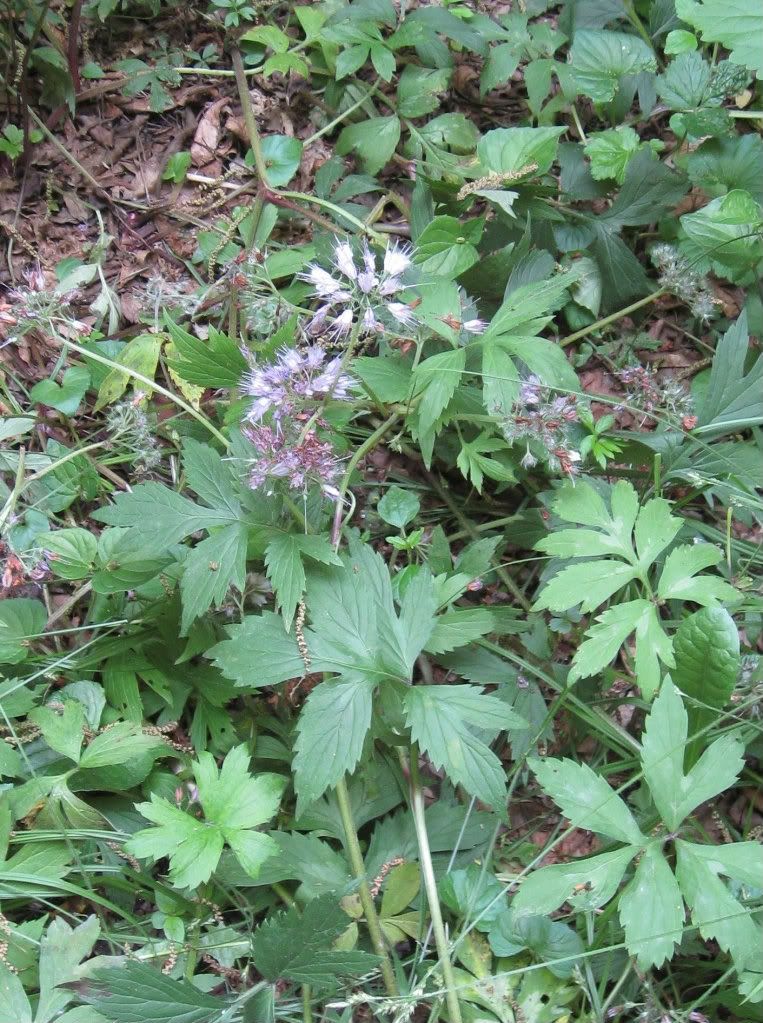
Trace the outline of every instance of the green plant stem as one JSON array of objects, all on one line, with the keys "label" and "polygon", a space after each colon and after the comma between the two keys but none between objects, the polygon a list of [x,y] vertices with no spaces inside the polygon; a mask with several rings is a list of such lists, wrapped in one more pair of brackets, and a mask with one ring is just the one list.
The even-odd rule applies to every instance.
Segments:
[{"label": "green plant stem", "polygon": [[376,909],[366,880],[365,867],[352,812],[347,784],[344,776],[337,784],[335,790],[345,837],[345,845],[353,874],[358,882],[358,892],[373,948],[380,959],[380,967],[385,988],[390,997],[398,997],[399,993],[390,957],[385,945]]},{"label": "green plant stem", "polygon": [[358,447],[349,461],[339,488],[339,494],[336,500],[336,509],[334,522],[332,530],[332,542],[335,548],[338,548],[341,538],[342,520],[342,510],[352,474],[360,461],[368,452],[374,448],[399,420],[402,415],[398,412],[394,412]]},{"label": "green plant stem", "polygon": [[311,992],[310,986],[307,984],[303,984],[301,991],[302,1015],[303,1023],[312,1023]]},{"label": "green plant stem", "polygon": [[247,133],[254,158],[256,171],[261,184],[269,188],[267,169],[261,145],[260,137],[250,97],[242,56],[238,47],[234,47],[231,52],[232,62],[240,101]]},{"label": "green plant stem", "polygon": [[406,766],[404,757],[400,751],[401,766],[408,767],[410,804],[417,839],[422,877],[429,907],[434,937],[446,992],[446,999],[450,1023],[461,1023],[461,1012],[456,989],[456,982],[450,958],[450,953],[439,901],[425,819],[425,805],[418,765],[418,747],[414,742],[410,749],[409,762]]},{"label": "green plant stem", "polygon": [[561,347],[565,347],[590,334],[606,326],[655,301],[665,293],[665,289],[660,289],[634,303],[607,316],[574,333],[562,338],[559,343]]}]

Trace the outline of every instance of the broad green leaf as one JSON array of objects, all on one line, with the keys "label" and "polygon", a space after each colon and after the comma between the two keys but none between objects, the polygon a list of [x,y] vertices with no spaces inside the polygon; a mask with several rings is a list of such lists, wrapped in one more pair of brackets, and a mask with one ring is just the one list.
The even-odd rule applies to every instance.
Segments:
[{"label": "broad green leaf", "polygon": [[483,337],[483,344],[504,335],[519,336],[529,336],[542,330],[551,321],[553,312],[564,304],[569,289],[577,280],[577,271],[568,269],[547,280],[539,282],[523,284],[513,289],[505,298],[502,304],[493,317]]},{"label": "broad green leaf", "polygon": [[737,188],[713,200],[697,212],[684,214],[680,220],[680,247],[683,254],[700,273],[712,271],[737,283],[751,283],[763,256],[763,239],[759,236],[763,217],[761,207],[749,192]]},{"label": "broad green leaf", "polygon": [[674,638],[675,667],[672,672],[673,681],[689,700],[687,711],[689,740],[685,762],[688,768],[693,764],[706,744],[706,739],[702,737],[693,740],[694,734],[713,722],[730,698],[736,683],[740,662],[738,629],[729,614],[724,608],[710,607],[696,612],[681,621]]},{"label": "broad green leaf", "polygon": [[46,743],[54,750],[76,763],[80,761],[80,751],[83,739],[85,720],[84,708],[78,701],[68,700],[63,703],[61,709],[45,706],[34,708],[29,714],[29,720],[39,728]]},{"label": "broad green leaf", "polygon": [[679,18],[697,30],[705,43],[719,43],[732,52],[730,59],[761,75],[763,71],[763,53],[759,44],[763,33],[763,11],[755,0],[676,0],[676,12]]},{"label": "broad green leaf", "polygon": [[352,365],[353,371],[370,389],[378,398],[385,402],[393,402],[404,401],[410,392],[411,370],[410,364],[399,358],[378,356],[373,358],[364,356],[353,361]]},{"label": "broad green leaf", "polygon": [[311,623],[306,639],[313,671],[326,671],[341,675],[346,680],[364,679],[375,685],[393,678],[408,682],[413,665],[431,630],[431,618],[422,618],[417,644],[415,622],[404,626],[395,613],[389,572],[384,560],[367,545],[352,542],[349,557],[345,557],[341,568],[319,565],[312,568],[308,577],[307,602]]},{"label": "broad green leaf", "polygon": [[616,893],[629,864],[641,847],[629,845],[613,851],[567,863],[556,864],[536,870],[523,880],[520,888],[512,903],[515,914],[551,913],[565,902],[569,902],[578,910],[592,911],[607,903]]},{"label": "broad green leaf", "polygon": [[[749,191],[758,202],[763,202],[763,140],[758,134],[749,134],[724,138],[709,139],[686,157],[686,168],[691,181],[711,198],[723,195],[735,187]],[[717,353],[722,342],[715,347]]]},{"label": "broad green leaf", "polygon": [[301,914],[296,906],[284,913],[271,915],[255,932],[252,939],[252,956],[258,972],[272,982],[285,979],[322,988],[331,986],[338,976],[364,973],[374,968],[378,957],[362,952],[335,951],[332,947],[351,921],[332,896],[328,895],[310,901]]},{"label": "broad green leaf", "polygon": [[[117,357],[115,361],[121,366],[139,373],[146,378],[153,379],[164,337],[159,334],[141,334],[131,339]],[[94,409],[96,412],[120,398],[133,379],[128,372],[118,368],[110,370],[100,385]],[[145,391],[147,385],[137,380],[137,390]]]},{"label": "broad green leaf", "polygon": [[479,242],[482,231],[482,224],[478,220],[466,225],[454,217],[446,215],[436,217],[427,225],[417,241],[415,260],[427,274],[452,279],[465,272],[479,260],[479,254],[475,244]]},{"label": "broad green leaf", "polygon": [[296,753],[293,764],[295,789],[298,797],[298,812],[339,782],[345,774],[354,770],[361,755],[365,738],[371,723],[373,684],[364,678],[341,682],[325,681],[312,690],[300,713],[295,746]]},{"label": "broad green leaf", "polygon": [[378,117],[355,124],[348,125],[343,128],[336,145],[336,152],[340,155],[346,155],[352,151],[358,155],[366,172],[370,174],[377,174],[388,161],[394,152],[400,137],[401,126],[398,117],[392,116]]},{"label": "broad green leaf", "polygon": [[32,1012],[30,1004],[21,982],[14,972],[4,963],[0,962],[0,1023],[32,1023]]},{"label": "broad green leaf", "polygon": [[490,947],[496,956],[511,956],[528,949],[536,961],[543,963],[554,976],[568,979],[576,968],[575,957],[584,951],[583,941],[568,924],[551,920],[544,916],[524,914],[517,916],[512,909],[505,910],[494,924],[489,935]]},{"label": "broad green leaf", "polygon": [[209,879],[216,868],[225,842],[231,847],[245,871],[255,876],[260,864],[269,856],[277,852],[277,845],[268,835],[257,833],[253,838],[250,830],[266,822],[276,813],[286,781],[281,776],[269,774],[252,777],[248,771],[249,755],[245,747],[239,746],[229,751],[219,772],[211,754],[203,751],[192,765],[204,818],[200,820],[155,793],[151,793],[151,802],[137,804],[136,809],[156,826],[134,833],[126,845],[130,854],[155,861],[166,856],[170,859],[170,879],[178,888],[195,888]]},{"label": "broad green leaf", "polygon": [[447,90],[452,74],[451,68],[424,68],[411,64],[406,64],[399,79],[397,93],[397,113],[402,117],[421,117],[434,111],[439,105],[438,94]]},{"label": "broad green leaf", "polygon": [[110,1023],[199,1023],[212,1023],[226,1007],[227,1000],[219,995],[210,995],[184,979],[178,980],[165,975],[158,969],[134,959],[127,959],[119,966],[97,969],[89,981],[96,986],[95,1006]]},{"label": "broad green leaf", "polygon": [[481,165],[489,172],[505,175],[513,180],[540,176],[548,171],[556,156],[558,140],[564,129],[556,127],[542,127],[536,128],[515,127],[494,129],[484,134],[478,143],[477,152]]},{"label": "broad green leaf", "polygon": [[56,1018],[73,996],[73,992],[59,987],[79,978],[77,968],[81,960],[89,956],[99,935],[100,926],[97,916],[88,917],[74,928],[60,918],[52,920],[41,941],[39,968],[39,979],[40,993],[34,1023],[43,1023]]},{"label": "broad green leaf", "polygon": [[54,572],[58,577],[69,580],[76,580],[84,578],[90,574],[97,551],[97,538],[88,530],[78,527],[72,527],[38,535],[35,542],[49,554]]},{"label": "broad green leaf", "polygon": [[60,386],[55,380],[47,379],[39,382],[30,390],[30,398],[33,402],[51,407],[68,416],[74,415],[90,385],[91,379],[89,370],[84,367],[72,366],[65,371]]},{"label": "broad green leaf", "polygon": [[733,785],[742,769],[744,747],[733,735],[725,735],[713,742],[687,774],[683,773],[684,752],[687,740],[688,718],[680,695],[672,682],[666,679],[647,719],[642,746],[642,767],[654,801],[667,827],[673,832],[696,807]]},{"label": "broad green leaf", "polygon": [[389,918],[399,914],[413,902],[421,887],[421,878],[419,865],[415,863],[402,863],[393,868],[390,872],[385,882],[381,908],[381,916]]},{"label": "broad green leaf", "polygon": [[200,339],[173,322],[165,311],[164,324],[172,339],[177,356],[169,361],[169,365],[178,375],[191,384],[205,388],[235,388],[249,366],[235,341],[211,327],[207,341]]},{"label": "broad green leaf", "polygon": [[189,438],[184,443],[182,460],[187,484],[204,502],[212,507],[229,513],[232,522],[241,516],[241,507],[238,497],[238,481],[231,470],[230,463],[226,461],[210,446]]},{"label": "broad green leaf", "polygon": [[489,608],[455,608],[435,618],[434,628],[425,646],[426,651],[434,655],[445,653],[466,645],[495,630],[495,620]]},{"label": "broad green leaf", "polygon": [[491,871],[483,869],[480,863],[472,863],[467,867],[450,870],[438,883],[438,891],[441,900],[447,908],[468,920],[473,920],[477,930],[487,932],[506,910],[506,889]]},{"label": "broad green leaf", "polygon": [[168,749],[161,738],[142,732],[138,726],[129,722],[116,722],[104,731],[94,737],[85,749],[79,762],[80,770],[123,764],[152,750]]},{"label": "broad green leaf", "polygon": [[650,604],[649,610],[641,616],[636,624],[635,635],[636,642],[635,665],[638,683],[644,697],[651,700],[659,686],[661,677],[660,662],[671,668],[674,662],[671,640],[663,630],[655,606]]},{"label": "broad green leaf", "polygon": [[715,940],[722,949],[731,954],[738,969],[753,965],[759,954],[761,939],[761,929],[752,920],[749,908],[745,908],[732,894],[720,879],[712,861],[697,853],[698,846],[680,839],[676,841],[677,857],[676,874],[683,895],[690,908],[692,923],[699,928],[700,933],[705,940]]},{"label": "broad green leaf", "polygon": [[632,566],[611,560],[589,561],[565,568],[550,580],[545,586],[541,595],[533,606],[533,610],[551,609],[557,611],[564,611],[579,604],[582,612],[589,612],[594,610],[625,585],[637,576],[637,571]]},{"label": "broad green leaf", "polygon": [[696,36],[692,33],[685,30],[678,29],[668,32],[665,40],[664,49],[666,54],[673,55],[696,50],[698,43]]},{"label": "broad green leaf", "polygon": [[717,576],[702,576],[697,579],[696,574],[704,568],[713,567],[723,560],[723,555],[720,549],[709,543],[693,545],[682,545],[673,549],[666,559],[658,584],[658,597],[663,600],[674,599],[698,603],[704,606],[715,607],[722,601],[733,601],[739,596],[735,588]]},{"label": "broad green leaf", "polygon": [[413,492],[394,485],[387,490],[379,501],[377,507],[378,513],[385,522],[401,530],[414,519],[420,510],[420,500]]},{"label": "broad green leaf", "polygon": [[661,851],[659,842],[648,844],[639,862],[633,879],[620,896],[619,903],[619,916],[625,932],[626,945],[630,954],[635,956],[639,968],[644,970],[652,966],[660,967],[665,960],[671,958],[676,944],[682,939],[684,918],[684,908],[680,889],[671,869]]},{"label": "broad green leaf", "polygon": [[269,542],[265,554],[265,561],[268,577],[272,585],[288,631],[291,626],[296,607],[304,592],[306,581],[302,560],[303,556],[308,556],[324,564],[342,565],[341,561],[334,551],[326,538],[321,536],[279,533]]},{"label": "broad green leaf", "polygon": [[665,72],[658,76],[656,83],[658,94],[669,108],[676,111],[698,109],[708,105],[717,105],[723,100],[723,94],[719,96],[712,83],[713,76],[710,64],[697,52],[686,52],[670,62]]},{"label": "broad green leaf", "polygon": [[619,184],[623,183],[628,163],[639,149],[641,144],[638,134],[630,126],[624,125],[614,129],[609,129],[589,136],[584,148],[590,161],[592,177],[597,180],[613,179]]},{"label": "broad green leaf", "polygon": [[681,528],[682,520],[670,513],[670,503],[663,498],[653,498],[642,507],[637,518],[634,532],[635,544],[639,559],[639,566],[643,569],[648,568],[675,537]]},{"label": "broad green leaf", "polygon": [[8,598],[0,602],[0,664],[16,664],[25,660],[29,653],[29,648],[32,641],[43,634],[47,619],[47,615],[44,605],[38,601],[25,598]]},{"label": "broad green leaf", "polygon": [[613,839],[633,845],[643,844],[645,840],[633,816],[624,801],[613,790],[606,780],[585,764],[566,760],[549,759],[543,760],[533,760],[530,764],[543,789],[559,806],[572,825],[605,835]]},{"label": "broad green leaf", "polygon": [[406,719],[413,738],[427,754],[434,765],[443,769],[454,784],[461,784],[471,794],[498,810],[503,809],[506,788],[505,773],[498,758],[483,741],[470,730],[470,726],[494,737],[503,729],[521,726],[524,722],[500,700],[482,694],[479,688],[472,686],[413,686],[405,696]]},{"label": "broad green leaf", "polygon": [[483,399],[486,411],[490,414],[508,415],[518,397],[520,385],[520,375],[515,363],[507,351],[499,344],[494,341],[483,344],[482,374],[483,378]]},{"label": "broad green leaf", "polygon": [[262,140],[261,145],[262,153],[267,171],[268,185],[277,188],[288,184],[297,172],[300,164],[302,153],[302,142],[295,137],[282,135],[266,135]]},{"label": "broad green leaf", "polygon": [[581,29],[575,33],[574,41],[569,56],[570,72],[575,83],[581,92],[597,102],[608,102],[614,99],[622,77],[629,75],[636,75],[644,71],[655,71],[657,67],[654,51],[638,36],[626,33],[591,29]]},{"label": "broad green leaf", "polygon": [[747,373],[745,372],[749,343],[746,312],[742,312],[737,320],[718,342],[712,364],[707,388],[697,402],[698,423],[703,436],[716,436],[740,427],[752,426],[763,421],[763,354],[757,358]]},{"label": "broad green leaf", "polygon": [[459,384],[466,360],[466,349],[460,348],[432,356],[419,364],[414,374],[414,386],[416,394],[425,394],[425,399],[421,401],[419,408],[419,419],[422,431],[431,429],[447,406]]},{"label": "broad green leaf", "polygon": [[220,607],[232,586],[243,591],[246,573],[247,531],[241,523],[234,523],[207,537],[193,548],[185,558],[183,574],[180,585],[182,605],[181,635],[187,635],[194,621],[212,606]]},{"label": "broad green leaf", "polygon": [[760,843],[752,841],[724,844],[698,845],[681,840],[679,845],[687,850],[692,856],[704,861],[714,874],[722,874],[757,889],[763,888],[763,859]]},{"label": "broad green leaf", "polygon": [[490,48],[489,56],[484,65],[480,78],[480,93],[483,97],[491,90],[509,81],[519,64],[522,54],[512,43],[504,43]]},{"label": "broad green leaf", "polygon": [[574,655],[569,678],[570,682],[596,674],[608,665],[614,658],[629,635],[639,626],[643,628],[656,618],[656,611],[653,604],[641,598],[614,606],[597,616],[595,622],[586,630],[586,638]]},{"label": "broad green leaf", "polygon": [[230,638],[219,643],[208,651],[208,655],[227,678],[233,679],[237,685],[254,688],[274,685],[289,679],[302,677],[307,669],[294,638],[286,633],[281,615],[266,611],[259,615],[246,616],[241,624],[228,626],[227,632]]},{"label": "broad green leaf", "polygon": [[232,520],[230,512],[226,510],[208,508],[197,505],[173,491],[154,481],[136,486],[130,493],[117,494],[114,504],[92,512],[92,517],[109,525],[133,528],[144,533],[147,522],[151,524],[151,540],[158,550],[166,548],[199,530],[229,525]]},{"label": "broad green leaf", "polygon": [[[680,200],[687,190],[688,184],[684,176],[673,171],[658,159],[650,148],[640,150],[629,162],[623,186],[612,204],[595,222],[603,229],[617,231],[626,226],[637,226],[656,222]],[[635,266],[640,264],[634,260]]]}]

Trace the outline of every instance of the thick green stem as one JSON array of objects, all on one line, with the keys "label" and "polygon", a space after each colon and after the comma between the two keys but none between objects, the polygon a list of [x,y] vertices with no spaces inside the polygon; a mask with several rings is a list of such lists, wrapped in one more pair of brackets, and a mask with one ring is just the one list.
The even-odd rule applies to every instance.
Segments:
[{"label": "thick green stem", "polygon": [[302,1013],[303,1023],[312,1023],[311,992],[310,985],[304,984],[301,991],[302,999]]},{"label": "thick green stem", "polygon": [[373,948],[380,959],[380,968],[387,993],[392,997],[398,997],[399,993],[391,961],[385,945],[374,903],[370,893],[365,874],[365,867],[356,830],[346,781],[344,776],[337,785],[335,790],[345,836],[345,845],[353,874],[358,882],[358,892]]},{"label": "thick green stem", "polygon": [[422,877],[428,902],[436,946],[446,992],[446,999],[450,1023],[461,1023],[461,1012],[456,989],[456,982],[450,958],[450,952],[441,911],[425,820],[425,805],[418,767],[418,749],[415,743],[411,746],[409,766],[410,794],[410,803],[417,839]]},{"label": "thick green stem", "polygon": [[267,169],[262,150],[259,133],[251,101],[242,57],[239,49],[234,47],[231,54],[234,72],[245,124],[251,148],[253,153],[256,171],[261,185],[268,187]]},{"label": "thick green stem", "polygon": [[559,342],[561,346],[565,347],[590,334],[632,313],[656,300],[665,293],[664,289],[660,289],[630,305],[611,314],[564,338]]}]

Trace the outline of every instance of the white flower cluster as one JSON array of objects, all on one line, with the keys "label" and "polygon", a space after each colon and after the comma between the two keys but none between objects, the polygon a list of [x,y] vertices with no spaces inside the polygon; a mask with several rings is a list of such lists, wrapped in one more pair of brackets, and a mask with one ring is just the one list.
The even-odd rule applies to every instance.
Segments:
[{"label": "white flower cluster", "polygon": [[374,254],[364,240],[358,262],[348,241],[336,241],[334,248],[334,274],[313,263],[298,277],[312,285],[321,303],[309,323],[308,328],[312,334],[326,329],[336,340],[346,337],[357,327],[361,333],[383,332],[385,328],[383,320],[386,312],[395,322],[407,328],[412,327],[416,319],[412,308],[400,299],[406,288],[402,278],[412,264],[410,247],[394,243],[386,249],[379,268]]}]

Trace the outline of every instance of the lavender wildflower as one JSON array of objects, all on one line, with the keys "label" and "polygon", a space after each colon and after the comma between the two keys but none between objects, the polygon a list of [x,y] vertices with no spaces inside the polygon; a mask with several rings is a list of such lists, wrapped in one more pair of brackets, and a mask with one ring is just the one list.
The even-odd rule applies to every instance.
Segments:
[{"label": "lavender wildflower", "polygon": [[415,316],[411,308],[399,299],[406,286],[401,278],[412,265],[411,248],[396,243],[388,246],[381,260],[381,268],[377,264],[377,258],[364,240],[358,260],[349,242],[337,241],[334,246],[333,263],[336,276],[316,264],[310,264],[298,278],[312,284],[320,303],[309,324],[309,330],[314,334],[326,328],[335,339],[345,338],[356,328],[360,334],[383,333],[385,315],[409,328],[415,323]]},{"label": "lavender wildflower", "polygon": [[487,323],[479,318],[475,318],[466,321],[462,323],[462,329],[468,333],[477,334],[483,334],[487,327]]},{"label": "lavender wildflower", "polygon": [[572,425],[578,422],[579,417],[576,399],[570,395],[552,395],[550,388],[546,387],[535,375],[523,381],[511,414],[503,421],[502,428],[505,437],[511,443],[525,442],[526,450],[519,464],[526,469],[531,469],[542,460],[552,472],[562,471],[571,477],[577,470],[577,463],[581,461],[581,455],[573,446],[570,432]]},{"label": "lavender wildflower", "polygon": [[310,346],[303,352],[293,349],[285,349],[280,352],[275,363],[262,366],[254,365],[243,381],[242,391],[254,399],[246,417],[252,422],[259,422],[269,411],[277,421],[313,406],[319,401],[328,397],[338,401],[348,401],[354,381],[352,377],[342,372],[341,358],[334,358],[326,363],[326,353],[318,346]]},{"label": "lavender wildflower", "polygon": [[254,448],[255,456],[251,461],[249,484],[252,489],[264,487],[272,479],[283,480],[290,489],[305,492],[310,485],[317,484],[325,495],[334,499],[340,497],[337,485],[341,467],[330,443],[320,439],[314,431],[309,431],[303,439],[294,438],[270,426],[258,425],[245,428],[244,433]]}]

